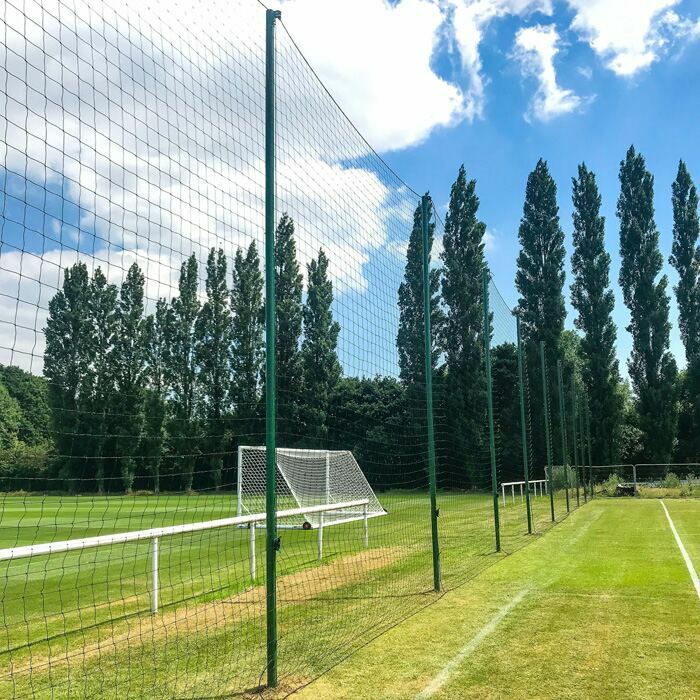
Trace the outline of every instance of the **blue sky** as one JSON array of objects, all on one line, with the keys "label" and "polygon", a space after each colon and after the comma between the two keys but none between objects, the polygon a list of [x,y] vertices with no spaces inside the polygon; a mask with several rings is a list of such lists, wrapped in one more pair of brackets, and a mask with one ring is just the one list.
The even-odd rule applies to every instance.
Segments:
[{"label": "blue sky", "polygon": [[[390,104],[361,98],[353,83],[361,77],[381,84],[382,76],[362,77],[362,64],[336,38],[330,47],[316,35],[353,21],[343,14],[345,2],[334,0],[333,19],[324,27],[324,12],[315,20],[313,34],[309,30],[310,12],[320,7],[311,0],[292,0],[282,4],[283,20],[292,29],[300,45],[346,111],[399,174],[416,189],[429,189],[444,216],[450,186],[462,162],[477,184],[482,216],[491,234],[487,253],[495,279],[507,302],[518,298],[513,284],[518,247],[517,234],[527,176],[540,156],[547,160],[558,186],[561,222],[566,235],[567,254],[571,252],[571,178],[582,160],[596,173],[603,200],[607,247],[612,257],[611,277],[616,296],[615,318],[619,331],[618,351],[623,372],[631,343],[626,330],[627,316],[618,287],[618,223],[615,215],[619,163],[631,143],[642,152],[655,179],[656,216],[661,248],[672,283],[676,277],[667,262],[672,240],[671,184],[681,157],[700,183],[700,141],[697,137],[700,111],[700,3],[696,0],[590,0],[584,1],[470,0],[436,3],[443,20],[435,34],[429,65],[434,74],[459,90],[467,106],[463,113],[453,114],[445,126],[438,121],[450,110],[427,79],[411,92],[411,101],[432,94],[435,126],[427,126],[422,136],[405,145],[390,130],[382,131],[381,122],[392,116]],[[386,32],[401,22],[385,3],[362,0],[354,5],[368,24],[385,24]],[[457,12],[471,13],[472,21],[460,42]],[[685,357],[675,325],[671,348],[682,366]],[[394,12],[419,11],[419,2],[392,2]],[[411,53],[396,35],[388,40],[387,51]],[[473,105],[475,64],[482,92],[477,107]],[[411,85],[395,61],[394,81]],[[550,109],[532,107],[539,93],[547,105],[547,90]],[[571,278],[567,259],[567,297]],[[672,297],[672,316],[675,324],[676,308]],[[573,326],[571,308],[566,324]]]},{"label": "blue sky", "polygon": [[[284,31],[278,31],[278,209],[294,216],[301,268],[324,246],[336,292],[335,313],[342,326],[339,354],[349,374],[396,374],[397,299],[416,199],[371,152],[362,136],[418,193],[429,189],[442,215],[461,162],[475,180],[488,233],[487,254],[496,282],[506,301],[513,305],[517,234],[527,176],[540,156],[547,160],[558,185],[562,224],[570,253],[570,181],[582,159],[598,174],[613,266],[612,281],[617,294],[618,234],[615,212],[618,166],[631,142],[644,154],[656,180],[657,221],[665,260],[671,249],[670,188],[680,156],[700,181],[697,117],[700,113],[700,0],[277,0],[284,24],[330,93],[360,132],[355,132],[299,57]],[[237,248],[256,240],[262,250],[264,189],[264,7],[254,0],[214,0],[182,4],[71,0],[58,0],[59,11],[40,0],[9,0],[4,16],[0,79],[0,360],[41,372],[47,303],[61,285],[62,269],[80,259],[118,285],[134,261],[145,271],[148,303],[176,294],[180,264],[192,252],[200,261],[200,278],[209,248],[220,245],[231,260]],[[630,348],[626,312],[619,296],[616,308],[622,369]],[[683,353],[675,326],[671,346],[682,366]]]}]

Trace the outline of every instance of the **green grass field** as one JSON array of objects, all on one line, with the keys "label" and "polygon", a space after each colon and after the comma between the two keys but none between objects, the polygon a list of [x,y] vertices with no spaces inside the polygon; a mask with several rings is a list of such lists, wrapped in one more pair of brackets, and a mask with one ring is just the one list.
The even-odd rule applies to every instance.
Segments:
[{"label": "green grass field", "polygon": [[[659,501],[596,499],[542,538],[497,564],[369,645],[298,694],[300,698],[611,698],[700,698],[700,603]],[[700,501],[674,500],[666,504],[695,567],[700,569]]]},{"label": "green grass field", "polygon": [[[618,680],[655,698],[654,671],[646,675],[636,666],[679,668],[658,693],[698,686],[682,647],[698,636],[698,601],[658,501],[618,501],[599,499],[567,517],[564,491],[555,492],[556,527],[552,528],[549,497],[532,499],[534,534],[528,536],[523,502],[500,504],[502,552],[496,555],[490,495],[440,493],[440,534],[444,595],[433,593],[428,501],[426,494],[395,492],[379,494],[390,515],[370,521],[370,548],[363,548],[361,521],[325,529],[323,561],[316,561],[317,532],[283,530],[278,579],[281,691],[266,694],[276,696],[311,682],[304,697],[414,697],[497,610],[523,590],[523,599],[457,670],[436,697],[573,697],[579,687],[590,688],[589,697],[616,697],[609,688]],[[149,541],[0,563],[3,626],[0,630],[0,697],[150,697],[157,698],[225,696],[256,688],[263,679],[265,627],[264,530],[257,535],[258,577],[250,580],[247,529],[227,528],[160,540],[160,613],[150,615],[150,545]],[[1,504],[0,548],[231,516],[236,506],[230,495],[114,498],[5,496]],[[677,500],[668,504],[691,557],[700,557],[698,522],[700,502]],[[669,625],[660,654],[652,654],[644,634]],[[630,635],[641,642],[628,649],[623,644]],[[575,511],[575,490],[570,491],[570,505]],[[529,678],[540,677],[535,687],[526,685]]]},{"label": "green grass field", "polygon": [[[220,694],[258,686],[264,666],[264,530],[257,534],[258,577],[250,579],[248,531],[236,527],[161,539],[160,546],[160,613],[150,616],[150,541],[145,541],[0,563],[3,624],[0,651],[0,697],[23,696],[48,697],[139,696],[145,683],[151,696],[196,695],[215,687]],[[370,548],[363,548],[361,521],[325,529],[323,562],[316,560],[316,532],[282,530],[282,549],[278,558],[280,615],[280,674],[292,685],[308,681],[357,648],[436,599],[432,584],[428,499],[426,494],[393,492],[380,495],[390,515],[370,520]],[[1,500],[0,547],[10,547],[226,517],[235,514],[235,501],[230,495],[135,497],[6,496]],[[493,504],[489,495],[441,493],[440,532],[445,589],[456,587],[503,556],[494,554]],[[506,553],[528,543],[524,505],[519,499],[502,509],[502,540]],[[549,500],[533,499],[533,522],[542,531],[549,523]]]}]

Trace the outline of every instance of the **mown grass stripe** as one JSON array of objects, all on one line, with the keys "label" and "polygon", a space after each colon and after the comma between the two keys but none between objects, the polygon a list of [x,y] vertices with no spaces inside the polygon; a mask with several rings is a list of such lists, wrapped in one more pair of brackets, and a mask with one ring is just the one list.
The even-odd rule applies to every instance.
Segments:
[{"label": "mown grass stripe", "polygon": [[508,614],[520,603],[530,590],[526,588],[522,590],[496,613],[458,653],[448,663],[432,681],[416,696],[416,700],[427,700],[440,690],[450,678],[454,671],[474,652],[487,636],[491,634]]},{"label": "mown grass stripe", "polygon": [[699,599],[700,599],[700,580],[688,553],[676,529],[675,525],[663,500],[660,500],[661,504],[668,520],[670,527],[688,570],[692,581]]}]

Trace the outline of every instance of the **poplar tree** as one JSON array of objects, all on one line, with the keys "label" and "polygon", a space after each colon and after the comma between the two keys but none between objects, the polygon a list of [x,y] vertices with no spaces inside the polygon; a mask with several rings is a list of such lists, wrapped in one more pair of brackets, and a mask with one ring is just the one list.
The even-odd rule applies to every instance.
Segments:
[{"label": "poplar tree", "polygon": [[323,447],[328,436],[329,409],[331,396],[341,376],[341,366],[336,353],[340,327],[339,323],[333,320],[332,308],[333,296],[332,282],[328,277],[328,258],[321,248],[317,259],[311,260],[307,266],[308,283],[307,296],[303,311],[304,339],[302,345],[302,360],[304,372],[304,410],[308,436],[316,447]]},{"label": "poplar tree", "polygon": [[44,375],[48,382],[48,400],[51,413],[51,422],[60,476],[69,480],[69,490],[75,490],[76,482],[71,480],[81,475],[82,460],[73,459],[78,456],[78,446],[83,446],[83,442],[77,440],[77,434],[83,422],[83,412],[86,401],[86,376],[92,353],[92,331],[89,306],[90,290],[88,270],[84,263],[80,262],[64,270],[63,286],[49,302],[47,323],[45,331]]},{"label": "poplar tree", "polygon": [[677,299],[679,314],[679,331],[689,360],[700,352],[700,249],[698,249],[699,224],[698,217],[698,194],[685,163],[681,159],[678,169],[677,176],[672,185],[673,225],[673,241],[670,262],[678,272],[679,282],[674,288]]},{"label": "poplar tree", "polygon": [[578,168],[578,178],[572,178],[573,222],[573,243],[572,266],[574,281],[571,287],[571,301],[578,314],[574,324],[583,334],[580,347],[583,362],[582,373],[588,396],[593,460],[597,464],[615,464],[619,457],[618,449],[622,415],[622,404],[619,389],[619,367],[615,352],[617,330],[612,318],[614,296],[609,284],[610,257],[604,246],[605,218],[600,214],[601,200],[594,173],[581,163]]},{"label": "poplar tree", "polygon": [[281,218],[277,227],[275,241],[276,311],[277,330],[276,345],[278,412],[278,430],[281,447],[288,446],[300,438],[304,433],[302,422],[301,404],[303,397],[303,370],[300,347],[300,341],[302,330],[302,277],[296,257],[296,246],[294,236],[294,221],[285,213]]},{"label": "poplar tree", "polygon": [[471,485],[475,484],[477,466],[482,453],[485,419],[485,383],[483,353],[483,304],[482,277],[485,266],[484,247],[485,224],[477,218],[479,200],[476,194],[476,180],[468,180],[463,164],[452,187],[443,240],[442,295],[446,310],[441,336],[446,371],[443,390],[443,402],[447,433],[450,437],[450,464],[458,481],[462,480],[460,472],[465,464]]},{"label": "poplar tree", "polygon": [[[523,212],[518,234],[521,247],[517,260],[516,287],[520,295],[517,309],[520,317],[526,375],[531,394],[540,395],[542,384],[539,355],[539,343],[544,340],[549,363],[554,367],[561,356],[560,345],[565,316],[563,289],[565,279],[564,266],[564,235],[560,225],[556,185],[545,162],[541,158],[528,177]],[[532,441],[535,466],[545,464],[544,415],[540,401],[531,403]],[[557,397],[556,372],[549,372],[549,397]],[[560,442],[559,421],[552,418],[552,444]]]},{"label": "poplar tree", "polygon": [[700,250],[698,246],[699,229],[698,212],[698,194],[685,163],[680,160],[677,176],[672,185],[673,225],[673,242],[670,262],[678,272],[679,282],[674,288],[678,307],[678,320],[681,338],[684,344],[687,362],[687,367],[680,382],[680,410],[678,432],[678,458],[682,460],[695,461],[700,457],[700,338]]},{"label": "poplar tree", "polygon": [[162,298],[157,301],[155,313],[146,317],[144,327],[147,388],[145,395],[145,412],[144,435],[142,439],[142,449],[145,459],[146,471],[151,475],[154,492],[160,493],[160,478],[165,432],[166,406],[166,328],[168,316],[168,305],[166,299]]},{"label": "poplar tree", "polygon": [[[404,277],[398,291],[399,323],[397,337],[399,376],[406,386],[424,387],[425,375],[424,323],[423,304],[423,253],[422,230],[422,206],[420,203],[414,213],[413,225],[409,239]],[[432,268],[429,273],[431,324],[434,339],[443,320],[440,305],[440,271]],[[431,250],[434,242],[435,225],[433,221],[429,221],[428,232],[428,244]],[[434,343],[431,360],[434,371],[440,354],[439,345]]]},{"label": "poplar tree", "polygon": [[196,377],[195,340],[194,328],[200,307],[197,295],[198,280],[197,280],[198,268],[196,259],[193,255],[182,264],[179,282],[179,295],[173,299],[168,309],[164,335],[164,374],[169,388],[170,404],[169,409],[170,417],[168,430],[172,443],[173,450],[181,475],[182,488],[187,491],[192,490],[197,445],[196,404]]},{"label": "poplar tree", "polygon": [[617,215],[620,221],[620,249],[621,265],[619,279],[625,303],[630,311],[630,323],[628,327],[633,343],[632,353],[628,363],[630,377],[635,393],[646,458],[651,462],[665,463],[670,460],[676,426],[676,364],[669,350],[669,298],[667,292],[668,279],[665,275],[656,280],[662,269],[662,258],[658,244],[659,235],[654,218],[653,192],[654,178],[646,168],[644,157],[631,146],[621,164],[619,174],[621,190],[617,206]]},{"label": "poplar tree", "polygon": [[518,306],[521,322],[523,338],[537,346],[543,340],[550,353],[558,353],[560,337],[564,327],[565,310],[562,290],[565,278],[564,267],[564,235],[560,226],[556,184],[551,176],[546,162],[540,159],[535,168],[528,176],[523,214],[518,233],[521,249],[517,259],[516,287],[520,295]]},{"label": "poplar tree", "polygon": [[144,306],[144,275],[137,264],[133,263],[129,269],[126,278],[122,284],[116,308],[115,329],[112,341],[113,348],[111,357],[115,386],[115,414],[112,423],[116,438],[116,455],[120,463],[120,472],[124,489],[127,493],[131,492],[136,472],[135,456],[141,453],[140,444],[144,415],[144,401],[146,360]]},{"label": "poplar tree", "polygon": [[[264,283],[260,268],[260,260],[255,242],[251,242],[245,254],[240,249],[236,251],[233,268],[233,281],[231,295],[232,325],[230,360],[232,375],[230,394],[235,420],[235,433],[241,438],[245,436],[251,437],[263,432],[260,398],[264,359],[264,308],[262,295]],[[248,443],[256,441],[247,439]]]},{"label": "poplar tree", "polygon": [[89,287],[89,297],[88,304],[91,328],[90,361],[86,379],[89,395],[89,414],[86,422],[88,435],[86,442],[90,449],[89,462],[93,466],[99,494],[105,491],[105,478],[114,474],[108,468],[112,463],[107,452],[112,435],[107,433],[113,429],[115,375],[112,350],[117,321],[116,313],[117,287],[109,282],[99,266],[94,272]]},{"label": "poplar tree", "polygon": [[206,286],[207,300],[202,307],[195,325],[195,356],[198,368],[198,392],[203,415],[206,421],[205,438],[210,468],[216,489],[221,487],[225,446],[225,420],[229,413],[229,390],[230,378],[229,355],[231,343],[231,322],[230,295],[227,283],[227,262],[223,251],[212,248],[208,256]]}]

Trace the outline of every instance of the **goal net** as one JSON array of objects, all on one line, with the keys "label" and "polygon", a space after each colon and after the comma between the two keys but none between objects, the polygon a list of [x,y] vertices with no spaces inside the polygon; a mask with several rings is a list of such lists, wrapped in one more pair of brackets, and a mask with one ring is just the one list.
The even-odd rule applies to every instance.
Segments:
[{"label": "goal net", "polygon": [[[320,512],[310,512],[290,519],[281,527],[292,528],[316,528],[385,515],[385,511],[372,489],[351,451],[337,451],[279,448],[276,452],[277,509],[302,508],[354,501],[367,501],[367,505]],[[238,450],[237,491],[237,514],[242,515],[265,511],[266,471],[266,448],[261,446],[240,446]]]}]

